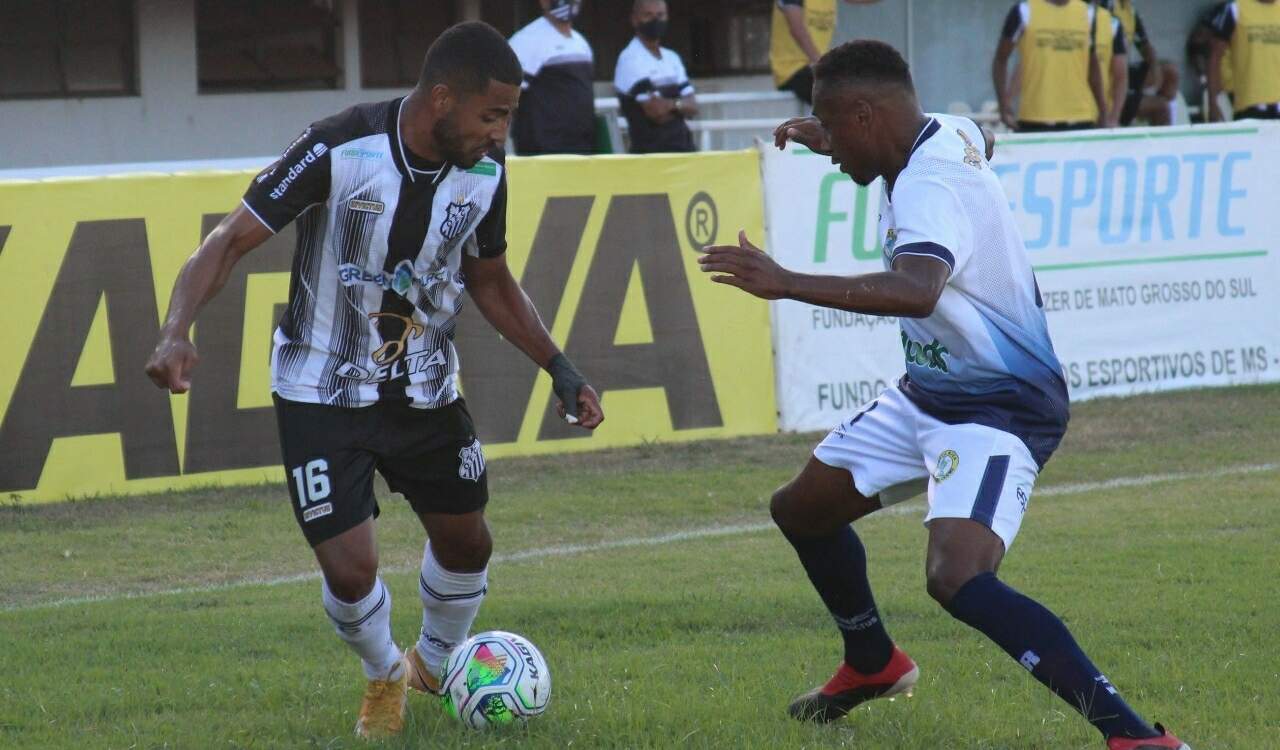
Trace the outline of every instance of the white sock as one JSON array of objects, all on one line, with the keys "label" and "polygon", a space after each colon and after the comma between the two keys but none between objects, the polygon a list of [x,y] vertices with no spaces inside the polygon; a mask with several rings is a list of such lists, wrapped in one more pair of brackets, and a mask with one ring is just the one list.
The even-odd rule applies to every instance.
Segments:
[{"label": "white sock", "polygon": [[379,576],[370,594],[357,602],[349,603],[341,600],[333,594],[326,582],[322,582],[322,588],[324,609],[333,623],[337,634],[361,657],[366,679],[388,679],[394,677],[401,664],[402,653],[392,639],[390,614],[391,610],[391,594]]},{"label": "white sock", "polygon": [[454,572],[444,569],[436,559],[428,542],[424,550],[420,581],[420,593],[424,608],[422,632],[417,647],[427,666],[438,675],[443,671],[444,664],[454,647],[466,639],[487,590],[487,569],[475,573]]}]

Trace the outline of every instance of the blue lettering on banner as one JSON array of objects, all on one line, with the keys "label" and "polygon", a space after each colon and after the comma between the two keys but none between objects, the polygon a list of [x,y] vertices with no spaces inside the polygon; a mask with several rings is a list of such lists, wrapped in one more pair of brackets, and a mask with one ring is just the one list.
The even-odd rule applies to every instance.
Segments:
[{"label": "blue lettering on banner", "polygon": [[[1025,246],[1030,250],[1064,249],[1091,242],[1107,246],[1203,239],[1207,229],[1218,238],[1243,237],[1246,229],[1238,212],[1233,224],[1232,210],[1249,195],[1240,182],[1254,156],[1249,150],[1224,153],[1159,154],[1141,158],[1118,156],[1107,159],[1036,160],[992,165],[1010,197],[1010,208],[1021,215]],[[1092,231],[1096,225],[1096,236],[1079,236],[1081,231]],[[1205,196],[1216,188],[1216,201]],[[1081,221],[1084,216],[1097,216],[1096,221]]]}]

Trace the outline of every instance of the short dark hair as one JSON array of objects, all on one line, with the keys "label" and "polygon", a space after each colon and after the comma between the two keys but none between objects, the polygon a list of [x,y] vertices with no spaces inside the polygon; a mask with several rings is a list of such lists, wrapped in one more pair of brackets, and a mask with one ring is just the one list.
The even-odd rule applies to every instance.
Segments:
[{"label": "short dark hair", "polygon": [[520,85],[523,78],[523,69],[516,55],[504,37],[490,25],[476,20],[454,25],[441,34],[431,45],[426,54],[418,83],[419,87],[426,88],[442,83],[461,93],[478,93],[486,90],[491,79],[513,85]]},{"label": "short dark hair", "polygon": [[861,39],[842,44],[832,49],[820,58],[815,67],[815,79],[824,83],[853,82],[892,83],[900,85],[910,90],[914,88],[908,64],[893,46],[877,40]]}]

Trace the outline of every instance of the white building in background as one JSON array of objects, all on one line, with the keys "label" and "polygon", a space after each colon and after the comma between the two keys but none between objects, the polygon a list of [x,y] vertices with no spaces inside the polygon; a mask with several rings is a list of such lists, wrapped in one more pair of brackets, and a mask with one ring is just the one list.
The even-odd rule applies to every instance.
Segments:
[{"label": "white building in background", "polygon": [[[76,165],[257,157],[279,153],[307,123],[356,103],[397,96],[413,85],[429,41],[455,21],[480,18],[508,34],[536,15],[536,0],[38,0],[0,0],[0,128],[0,171]],[[767,70],[769,0],[708,0],[672,4],[673,25],[668,45],[682,49],[702,92],[772,89]],[[596,49],[598,96],[611,96],[612,63],[632,35],[628,20],[631,0],[588,0],[579,24]],[[708,116],[789,116],[794,111],[784,103],[735,112],[708,112]],[[740,133],[717,137],[717,147],[747,145],[752,135]]]}]

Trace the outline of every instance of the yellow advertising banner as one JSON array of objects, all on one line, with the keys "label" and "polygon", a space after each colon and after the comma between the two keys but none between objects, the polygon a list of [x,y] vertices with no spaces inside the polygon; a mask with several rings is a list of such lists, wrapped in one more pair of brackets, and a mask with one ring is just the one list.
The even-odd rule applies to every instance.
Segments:
[{"label": "yellow advertising banner", "polygon": [[[205,308],[192,334],[201,357],[189,395],[173,397],[155,388],[141,370],[154,344],[172,285],[187,255],[237,202],[253,173],[203,172],[0,183],[0,487],[0,494],[35,503],[96,494],[145,492],[202,485],[284,480],[269,389],[270,336],[287,300],[295,233],[289,227],[242,260],[217,298]],[[464,393],[489,457],[575,451],[641,443],[769,433],[777,429],[768,305],[729,287],[711,284],[696,268],[697,247],[735,240],[739,228],[763,236],[759,155],[746,151],[682,156],[544,157],[509,161],[509,262],[556,339],[602,395],[607,421],[592,435],[568,427],[555,417],[549,377],[498,336],[472,307],[465,308],[456,332]]]}]

